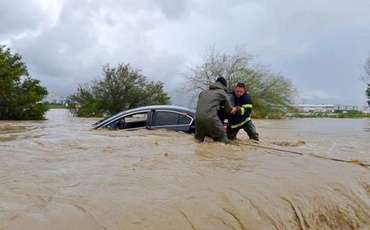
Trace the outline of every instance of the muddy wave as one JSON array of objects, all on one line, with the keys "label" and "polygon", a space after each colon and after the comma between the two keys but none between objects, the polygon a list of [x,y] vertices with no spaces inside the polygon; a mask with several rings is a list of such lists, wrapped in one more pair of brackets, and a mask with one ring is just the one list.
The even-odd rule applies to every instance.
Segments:
[{"label": "muddy wave", "polygon": [[[369,168],[354,163],[336,161],[315,157],[311,154],[322,157],[369,163],[369,133],[365,131],[369,124],[369,120],[316,120],[258,121],[257,126],[264,140],[259,144],[249,142],[244,134],[240,136],[240,140],[230,146],[207,141],[202,144],[196,144],[191,135],[161,130],[118,131],[90,130],[94,119],[76,119],[64,110],[51,110],[48,115],[49,120],[41,122],[0,122],[0,229],[200,229],[368,229],[370,225],[370,177]],[[289,154],[289,151],[303,154]]]}]

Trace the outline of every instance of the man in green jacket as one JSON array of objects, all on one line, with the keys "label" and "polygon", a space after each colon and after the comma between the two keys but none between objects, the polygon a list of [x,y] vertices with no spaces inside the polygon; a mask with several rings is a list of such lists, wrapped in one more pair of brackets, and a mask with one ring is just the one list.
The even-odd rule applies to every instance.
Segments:
[{"label": "man in green jacket", "polygon": [[203,142],[206,136],[213,138],[214,141],[228,143],[229,141],[227,137],[225,129],[218,115],[218,111],[224,107],[225,113],[236,113],[238,109],[233,107],[232,106],[228,96],[227,97],[226,91],[227,81],[223,77],[219,77],[214,84],[210,84],[209,90],[206,90],[200,93],[197,106],[196,113],[195,117],[196,117],[195,123],[196,127],[195,133],[195,137],[199,142]]}]

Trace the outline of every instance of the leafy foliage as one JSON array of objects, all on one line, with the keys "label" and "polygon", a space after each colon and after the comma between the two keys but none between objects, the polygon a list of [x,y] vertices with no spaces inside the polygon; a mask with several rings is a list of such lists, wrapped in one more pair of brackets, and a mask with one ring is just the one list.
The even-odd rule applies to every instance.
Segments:
[{"label": "leafy foliage", "polygon": [[116,68],[107,65],[103,67],[103,71],[104,79],[92,81],[91,83],[85,85],[79,86],[76,93],[69,96],[68,99],[69,108],[78,116],[88,117],[95,116],[111,115],[120,112],[120,111],[142,106],[158,104],[168,104],[170,99],[167,94],[163,91],[163,83],[161,82],[148,81],[145,76],[142,75],[139,70],[134,69],[128,64],[121,64]]},{"label": "leafy foliage", "polygon": [[47,107],[41,101],[48,94],[46,88],[42,87],[39,80],[33,79],[29,76],[26,65],[22,61],[20,54],[12,54],[9,49],[4,46],[0,46],[0,119],[13,120],[38,120],[44,118],[44,114],[47,110]]},{"label": "leafy foliage", "polygon": [[192,94],[193,98],[196,98],[200,91],[208,89],[210,83],[214,82],[216,78],[222,76],[228,81],[228,87],[231,92],[234,86],[239,82],[243,82],[248,86],[248,90],[254,102],[254,117],[264,117],[277,118],[285,116],[289,109],[293,99],[294,91],[291,81],[283,77],[282,75],[273,73],[262,67],[254,67],[249,64],[252,58],[244,53],[228,54],[217,53],[213,50],[210,50],[209,54],[207,54],[202,64],[191,69],[191,73],[186,76],[189,87],[188,91]]},{"label": "leafy foliage", "polygon": [[364,81],[367,85],[366,93],[368,105],[370,106],[370,57],[369,55],[364,65],[364,72],[363,79]]},{"label": "leafy foliage", "polygon": [[369,56],[366,61],[364,65],[364,71],[365,75],[363,76],[363,80],[368,84],[370,84],[370,56]]},{"label": "leafy foliage", "polygon": [[367,87],[366,93],[368,101],[368,105],[370,106],[370,84],[368,84],[368,89]]}]

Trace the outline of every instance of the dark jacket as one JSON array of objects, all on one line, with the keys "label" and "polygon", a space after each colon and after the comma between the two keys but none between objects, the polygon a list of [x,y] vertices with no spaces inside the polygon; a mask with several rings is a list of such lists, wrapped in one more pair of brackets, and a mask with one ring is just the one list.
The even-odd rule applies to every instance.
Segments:
[{"label": "dark jacket", "polygon": [[225,112],[229,113],[231,111],[232,107],[230,100],[225,91],[227,89],[221,83],[217,82],[215,84],[211,84],[209,90],[206,90],[200,93],[198,100],[196,111],[196,119],[219,119],[217,114],[219,110],[223,107],[224,107]]},{"label": "dark jacket", "polygon": [[234,106],[236,106],[240,107],[240,111],[236,114],[231,114],[228,116],[228,120],[231,127],[240,125],[240,126],[251,119],[252,110],[253,106],[252,100],[249,94],[247,93],[238,98],[233,94],[232,96],[233,98]]}]

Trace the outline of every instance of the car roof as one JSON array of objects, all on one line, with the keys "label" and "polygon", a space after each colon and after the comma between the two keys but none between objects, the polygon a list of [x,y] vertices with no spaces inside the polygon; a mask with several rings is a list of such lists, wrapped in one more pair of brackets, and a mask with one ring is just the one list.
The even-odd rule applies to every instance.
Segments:
[{"label": "car roof", "polygon": [[188,112],[195,113],[195,111],[191,109],[185,107],[173,105],[152,105],[150,106],[145,106],[132,109],[120,112],[123,113],[130,113],[143,110],[163,109],[174,110],[186,111]]},{"label": "car roof", "polygon": [[120,117],[124,116],[124,115],[142,111],[153,110],[168,110],[180,112],[185,112],[194,117],[196,111],[185,107],[173,105],[152,105],[150,106],[145,106],[127,110],[123,111],[112,116],[101,120],[94,124],[94,129],[104,126],[115,120]]}]

